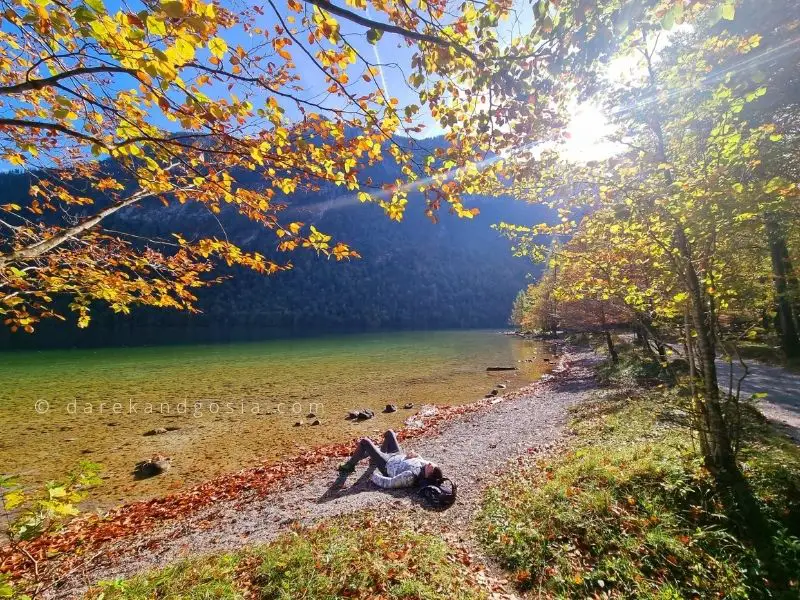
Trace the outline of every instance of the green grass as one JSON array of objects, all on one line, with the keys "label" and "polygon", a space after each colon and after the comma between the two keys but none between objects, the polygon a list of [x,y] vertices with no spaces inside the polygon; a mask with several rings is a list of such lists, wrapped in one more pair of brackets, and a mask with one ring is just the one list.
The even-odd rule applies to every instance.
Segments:
[{"label": "green grass", "polygon": [[213,599],[232,600],[246,598],[277,599],[294,599],[377,598],[435,600],[455,599],[470,600],[486,597],[459,558],[458,553],[436,536],[416,531],[410,526],[395,520],[380,520],[369,513],[345,519],[338,519],[313,528],[299,528],[282,536],[268,545],[253,547],[234,553],[197,558],[126,580],[103,583],[86,596],[94,600]]},{"label": "green grass", "polygon": [[768,364],[779,365],[796,372],[800,372],[800,358],[787,358],[777,343],[777,339],[767,341],[740,341],[737,345],[737,350],[740,356],[745,360],[757,360]]},{"label": "green grass", "polygon": [[765,579],[766,568],[750,545],[738,538],[736,518],[698,458],[687,429],[677,424],[683,417],[679,392],[658,388],[636,398],[611,394],[579,409],[573,425],[579,437],[571,452],[551,463],[528,465],[488,490],[475,527],[488,553],[497,558],[521,588],[535,590],[547,597],[682,598],[799,598],[798,578],[800,573],[800,449],[773,434],[753,413],[747,412],[746,443],[740,457],[747,479],[772,529],[775,569],[786,577],[783,589]]}]

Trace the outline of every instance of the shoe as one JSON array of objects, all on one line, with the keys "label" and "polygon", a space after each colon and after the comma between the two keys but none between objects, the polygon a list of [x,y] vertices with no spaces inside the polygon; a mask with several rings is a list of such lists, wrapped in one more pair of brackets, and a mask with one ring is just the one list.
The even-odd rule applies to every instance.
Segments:
[{"label": "shoe", "polygon": [[338,466],[338,471],[341,473],[350,474],[348,473],[353,473],[355,470],[355,466],[350,464],[346,462],[342,463]]}]

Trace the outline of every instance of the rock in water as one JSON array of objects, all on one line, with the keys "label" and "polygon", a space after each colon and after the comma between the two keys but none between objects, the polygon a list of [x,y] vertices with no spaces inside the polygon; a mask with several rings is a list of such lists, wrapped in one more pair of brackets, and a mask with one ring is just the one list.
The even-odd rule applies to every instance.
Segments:
[{"label": "rock in water", "polygon": [[412,403],[407,403],[402,407],[405,409],[412,409],[414,406],[414,404]]},{"label": "rock in water", "polygon": [[488,394],[487,392],[486,397],[493,397],[498,395],[498,390],[496,389],[492,389]]},{"label": "rock in water", "polygon": [[358,410],[350,410],[349,412],[348,410],[348,415],[345,419],[358,419],[359,417],[360,411]]},{"label": "rock in water", "polygon": [[387,404],[384,410],[385,413],[392,413],[397,411],[397,406],[393,404]]},{"label": "rock in water", "polygon": [[491,366],[486,368],[487,371],[508,371],[517,370],[517,367],[511,366]]},{"label": "rock in water", "polygon": [[321,421],[319,419],[315,419],[311,424],[313,426],[317,426],[321,425]]},{"label": "rock in water", "polygon": [[168,430],[165,428],[155,428],[144,433],[143,435],[146,436],[152,436],[159,435],[167,433]]},{"label": "rock in water", "polygon": [[159,475],[167,471],[171,468],[171,459],[168,457],[160,455],[156,455],[151,458],[137,463],[134,469],[134,476],[138,479],[144,479]]},{"label": "rock in water", "polygon": [[506,389],[507,387],[506,385],[501,383],[502,384],[498,384],[497,387],[499,389]]},{"label": "rock in water", "polygon": [[298,427],[303,425],[303,421],[297,421],[296,423],[295,421],[294,427]]},{"label": "rock in water", "polygon": [[364,420],[370,419],[374,417],[374,412],[369,409],[363,409],[358,412],[357,420],[361,421]]}]

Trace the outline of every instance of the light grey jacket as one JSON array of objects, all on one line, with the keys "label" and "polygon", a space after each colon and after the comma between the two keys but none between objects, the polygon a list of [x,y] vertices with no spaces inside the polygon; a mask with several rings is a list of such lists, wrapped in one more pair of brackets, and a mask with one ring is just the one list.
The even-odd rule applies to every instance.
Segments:
[{"label": "light grey jacket", "polygon": [[430,461],[424,459],[420,457],[407,458],[404,453],[394,455],[387,460],[386,467],[387,476],[385,476],[376,469],[371,477],[372,482],[382,488],[397,488],[412,487],[416,482],[418,476]]}]

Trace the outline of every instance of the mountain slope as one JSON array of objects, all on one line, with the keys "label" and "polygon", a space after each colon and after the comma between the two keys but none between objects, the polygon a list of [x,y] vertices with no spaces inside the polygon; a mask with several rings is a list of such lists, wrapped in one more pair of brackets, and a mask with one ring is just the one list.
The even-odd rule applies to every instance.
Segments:
[{"label": "mountain slope", "polygon": [[[34,336],[0,332],[0,347],[22,348],[44,346],[180,342],[204,339],[262,337],[267,335],[397,329],[502,327],[506,324],[512,301],[533,267],[528,261],[512,257],[508,243],[489,227],[498,221],[539,222],[549,217],[545,208],[525,205],[509,199],[472,199],[482,213],[474,220],[464,220],[445,213],[435,225],[424,216],[422,199],[411,194],[405,219],[400,223],[389,221],[378,206],[358,204],[336,187],[308,196],[287,198],[289,217],[309,223],[356,248],[363,258],[346,263],[330,262],[302,249],[285,255],[276,251],[275,236],[226,211],[216,217],[199,205],[176,205],[165,208],[158,203],[128,209],[107,223],[108,228],[150,238],[169,238],[174,231],[189,237],[210,235],[239,241],[242,246],[294,264],[294,269],[268,278],[236,269],[228,274],[234,277],[220,285],[198,291],[201,315],[190,315],[167,310],[139,309],[130,316],[114,315],[98,306],[90,329],[78,331],[71,317],[67,323],[44,323]],[[27,176],[16,174],[0,174],[0,184],[14,202],[25,201]]]}]

